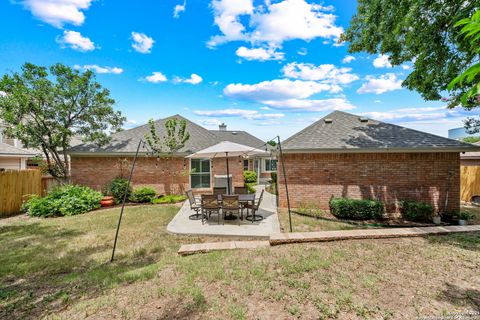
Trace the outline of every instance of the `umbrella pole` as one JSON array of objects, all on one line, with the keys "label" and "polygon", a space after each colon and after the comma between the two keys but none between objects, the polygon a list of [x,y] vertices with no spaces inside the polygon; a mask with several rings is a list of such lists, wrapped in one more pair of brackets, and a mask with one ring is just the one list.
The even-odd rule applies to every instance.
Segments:
[{"label": "umbrella pole", "polygon": [[227,194],[230,194],[230,183],[229,170],[228,153],[229,152],[224,153],[226,154],[226,162],[227,178]]}]

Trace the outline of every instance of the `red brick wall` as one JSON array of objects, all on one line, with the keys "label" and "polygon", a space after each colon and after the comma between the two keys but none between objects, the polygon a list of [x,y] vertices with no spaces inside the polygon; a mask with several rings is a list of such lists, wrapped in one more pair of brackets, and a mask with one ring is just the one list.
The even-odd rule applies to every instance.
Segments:
[{"label": "red brick wall", "polygon": [[[229,171],[233,178],[233,187],[239,186],[244,186],[243,171],[243,159],[236,157],[229,157]],[[211,172],[213,173],[212,178],[213,179],[213,175],[226,175],[226,162],[225,158],[214,158],[212,162],[213,167]]]},{"label": "red brick wall", "polygon": [[[158,160],[153,157],[140,156],[137,160],[137,162],[132,180],[133,186],[151,186],[160,194],[175,194],[182,193],[190,188],[190,181],[189,177],[190,167],[190,160],[178,157],[166,159],[162,158]],[[116,177],[121,176],[128,178],[133,157],[78,157],[72,156],[71,161],[71,174],[72,182],[78,184],[85,185],[100,191],[104,188],[106,184]],[[233,186],[243,186],[243,163],[239,162],[237,158],[230,158],[229,163],[230,172],[233,176]],[[218,174],[226,174],[226,165],[225,158],[215,158],[212,162],[212,187],[213,185],[213,175]],[[196,191],[208,191],[208,189],[200,189]]]},{"label": "red brick wall", "polygon": [[[378,199],[386,203],[387,212],[399,212],[398,202],[402,200],[415,200],[431,203],[438,210],[444,210],[448,172],[451,171],[448,210],[458,210],[460,203],[460,161],[458,153],[371,153],[352,154],[285,154],[285,165],[288,182],[290,198],[292,208],[300,207],[304,204],[315,204],[325,210],[329,209],[328,201],[332,197],[346,197],[358,199]],[[281,208],[287,206],[280,159],[278,173],[280,204]]]}]

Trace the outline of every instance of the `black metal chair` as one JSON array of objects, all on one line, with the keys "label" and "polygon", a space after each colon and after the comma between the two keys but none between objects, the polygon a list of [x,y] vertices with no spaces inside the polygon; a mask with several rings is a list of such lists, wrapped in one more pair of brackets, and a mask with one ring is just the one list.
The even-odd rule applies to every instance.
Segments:
[{"label": "black metal chair", "polygon": [[222,198],[222,212],[224,216],[224,219],[227,219],[226,214],[230,214],[230,215],[234,214],[239,215],[241,220],[243,220],[243,213],[242,208],[240,204],[238,195],[223,195]]},{"label": "black metal chair", "polygon": [[221,207],[218,200],[218,196],[216,195],[202,195],[201,198],[201,204],[202,224],[203,224],[205,218],[209,219],[212,213],[213,213],[218,215],[218,223],[220,223],[220,213]]},{"label": "black metal chair", "polygon": [[[264,191],[263,189],[260,195],[260,196],[257,201],[256,201],[252,204],[246,204],[245,207],[247,209],[247,213],[246,220],[251,221],[252,223],[256,221],[260,221],[263,220],[264,217],[262,215],[258,215],[256,214],[259,209],[263,198]],[[248,214],[248,210],[251,210],[251,214]]]},{"label": "black metal chair", "polygon": [[189,201],[191,210],[195,211],[195,214],[190,215],[189,218],[189,219],[194,220],[198,220],[202,219],[203,216],[201,212],[200,214],[201,206],[201,204],[197,202],[197,199],[195,199],[194,195],[192,190],[188,190],[186,193],[187,196]]}]

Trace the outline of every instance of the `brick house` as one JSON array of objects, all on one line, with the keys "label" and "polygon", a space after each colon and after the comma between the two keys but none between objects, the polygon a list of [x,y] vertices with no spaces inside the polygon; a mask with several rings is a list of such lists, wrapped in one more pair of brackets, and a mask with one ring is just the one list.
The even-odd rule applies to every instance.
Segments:
[{"label": "brick house", "polygon": [[[388,213],[398,213],[400,200],[415,200],[431,203],[437,211],[444,211],[448,192],[448,211],[459,211],[460,199],[460,152],[479,150],[473,145],[442,137],[370,119],[339,111],[335,111],[294,135],[282,143],[291,204],[292,209],[308,204],[313,204],[324,210],[328,210],[330,197],[344,197],[360,199],[378,199],[384,202]],[[285,188],[283,182],[282,168],[279,168],[279,207],[286,207]]]},{"label": "brick house", "polygon": [[[223,141],[229,141],[257,148],[261,147],[265,142],[244,131],[228,131],[225,125],[221,125],[218,130],[208,130],[178,115],[154,121],[159,136],[164,136],[165,122],[170,118],[185,119],[190,138],[179,152],[172,156],[156,158],[148,155],[148,150],[142,146],[132,180],[134,186],[150,186],[154,188],[161,194],[179,194],[191,188],[198,192],[212,189],[215,175],[225,175],[226,171],[225,157],[210,159],[187,159],[186,156]],[[97,190],[101,190],[114,178],[119,176],[128,177],[131,164],[139,142],[149,131],[148,125],[143,125],[138,127],[113,134],[109,143],[101,147],[91,144],[80,144],[70,149],[69,154],[71,158],[71,181],[75,183],[88,186]],[[229,167],[233,180],[233,186],[243,186],[243,171],[253,168],[254,159],[245,159],[238,157],[229,157]],[[193,173],[191,168],[195,168]]]}]

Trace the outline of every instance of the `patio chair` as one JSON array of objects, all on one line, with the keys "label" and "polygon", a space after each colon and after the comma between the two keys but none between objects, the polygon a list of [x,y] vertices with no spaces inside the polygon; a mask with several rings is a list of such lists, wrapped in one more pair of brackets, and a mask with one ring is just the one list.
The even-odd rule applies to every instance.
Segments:
[{"label": "patio chair", "polygon": [[222,195],[227,193],[227,188],[225,187],[214,187],[213,190],[213,194],[216,195]]},{"label": "patio chair", "polygon": [[[250,204],[246,204],[245,207],[247,209],[247,213],[246,220],[252,221],[252,223],[256,221],[260,221],[263,220],[264,217],[262,215],[258,215],[256,214],[259,209],[263,198],[264,191],[263,189],[258,200],[254,202],[256,203]],[[248,214],[248,210],[251,210],[251,214]]]},{"label": "patio chair", "polygon": [[220,223],[220,213],[221,207],[218,200],[218,196],[216,195],[202,195],[201,198],[201,204],[202,222],[203,225],[204,219],[209,219],[212,213],[213,213],[218,215],[218,223]]},{"label": "patio chair", "polygon": [[247,194],[248,192],[248,188],[244,186],[242,187],[235,187],[234,190],[235,194]]},{"label": "patio chair", "polygon": [[223,195],[222,198],[222,212],[224,216],[224,220],[226,214],[235,214],[240,216],[241,215],[240,219],[243,220],[243,212],[240,204],[238,195]]},{"label": "patio chair", "polygon": [[201,212],[200,214],[201,207],[200,203],[198,203],[194,196],[193,192],[191,189],[186,192],[189,202],[191,211],[192,209],[196,213],[191,215],[190,214],[189,219],[194,220],[198,220],[202,219],[203,216]]}]

